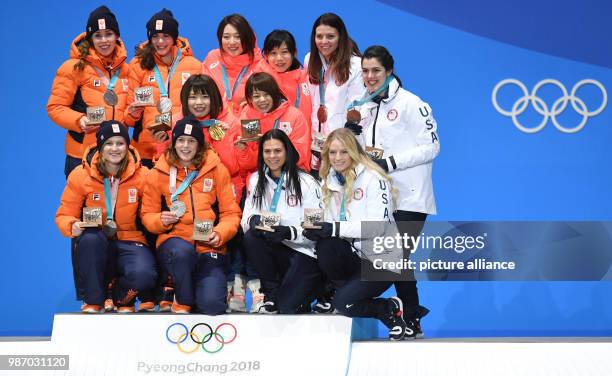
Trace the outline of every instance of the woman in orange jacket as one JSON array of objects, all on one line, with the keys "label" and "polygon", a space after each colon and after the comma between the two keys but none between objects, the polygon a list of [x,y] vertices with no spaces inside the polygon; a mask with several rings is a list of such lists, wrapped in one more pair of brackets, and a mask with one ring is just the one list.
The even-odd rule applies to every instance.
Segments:
[{"label": "woman in orange jacket", "polygon": [[198,311],[207,314],[220,314],[226,311],[226,279],[225,270],[226,244],[236,233],[239,225],[241,212],[233,193],[229,174],[214,151],[208,150],[199,121],[192,116],[187,116],[176,123],[172,133],[172,143],[157,162],[149,174],[142,204],[142,219],[145,226],[151,233],[158,234],[157,245],[162,272],[170,276],[174,286],[174,302],[171,308],[174,313],[189,313],[195,304]]},{"label": "woman in orange jacket", "polygon": [[79,298],[84,301],[81,311],[85,313],[102,313],[106,297],[106,289],[111,278],[118,277],[114,286],[114,300],[118,312],[134,312],[134,299],[139,291],[148,290],[154,286],[157,276],[153,254],[146,245],[145,238],[137,223],[139,209],[148,170],[140,166],[140,159],[136,150],[129,146],[129,136],[127,128],[118,121],[103,121],[96,134],[97,142],[84,153],[81,166],[77,167],[69,177],[55,219],[56,224],[63,235],[75,239],[76,250],[73,265]]},{"label": "woman in orange jacket", "polygon": [[[201,63],[193,55],[188,40],[179,36],[178,22],[173,16],[172,12],[164,8],[159,12],[153,15],[146,24],[148,41],[144,42],[138,47],[134,58],[130,63],[129,87],[127,101],[128,106],[125,118],[126,124],[134,127],[134,145],[141,155],[144,165],[152,167],[152,160],[156,151],[156,142],[163,142],[168,138],[164,131],[153,132],[147,129],[156,122],[155,117],[162,113],[180,114],[181,110],[180,95],[181,87],[192,74],[200,73]],[[151,87],[154,105],[148,106],[140,106],[135,103],[135,90],[141,87]]]},{"label": "woman in orange jacket", "polygon": [[86,115],[88,107],[104,107],[104,117],[100,120],[115,120],[122,121],[126,103],[128,67],[125,63],[127,55],[124,45],[120,38],[119,26],[114,14],[105,6],[101,6],[90,13],[85,31],[77,36],[70,45],[70,58],[58,69],[47,105],[47,112],[52,121],[67,130],[65,145],[66,160],[64,172],[67,178],[71,171],[80,164],[84,150],[91,144],[96,142],[95,135],[100,122],[89,122]]},{"label": "woman in orange jacket", "polygon": [[[182,114],[172,119],[174,123],[186,116],[193,115],[200,123],[203,129],[206,144],[210,146],[218,155],[230,174],[234,190],[236,194],[236,200],[239,204],[244,184],[235,155],[233,140],[235,140],[240,131],[240,121],[224,105],[220,92],[213,79],[209,76],[201,74],[191,75],[182,87],[180,96],[182,109]],[[162,154],[170,144],[170,140],[163,143],[158,144],[158,155]],[[171,131],[167,132],[171,137]]]},{"label": "woman in orange jacket", "polygon": [[275,30],[266,36],[263,47],[263,53],[264,57],[254,69],[254,72],[265,72],[271,74],[278,84],[289,103],[301,111],[310,126],[311,122],[312,103],[309,88],[308,75],[297,58],[297,51],[295,39],[289,31],[285,30]]},{"label": "woman in orange jacket", "polygon": [[[303,114],[287,101],[273,77],[267,73],[261,72],[253,74],[246,82],[246,96],[248,104],[241,114],[241,120],[259,120],[261,134],[276,128],[283,130],[289,137],[300,156],[298,166],[306,171],[310,171],[310,149],[311,145],[310,128]],[[257,169],[257,142],[243,142],[240,136],[236,142],[236,154],[242,170],[250,174]]]},{"label": "woman in orange jacket", "polygon": [[249,76],[253,73],[253,69],[261,59],[261,53],[257,45],[255,33],[245,18],[239,14],[232,14],[223,18],[217,27],[217,37],[220,48],[212,50],[208,53],[202,65],[202,72],[214,78],[223,95],[224,101],[235,115],[239,115],[245,104],[245,83]]}]

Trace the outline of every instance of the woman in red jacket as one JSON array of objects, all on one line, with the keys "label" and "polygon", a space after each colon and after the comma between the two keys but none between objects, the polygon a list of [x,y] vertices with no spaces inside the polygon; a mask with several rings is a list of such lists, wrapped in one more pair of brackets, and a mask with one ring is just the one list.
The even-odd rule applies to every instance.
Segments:
[{"label": "woman in red jacket", "polygon": [[[129,89],[127,102],[128,106],[125,119],[127,125],[134,126],[134,145],[141,155],[144,165],[152,168],[152,161],[156,151],[156,142],[162,142],[167,140],[167,134],[162,131],[152,132],[147,128],[155,123],[155,117],[162,113],[180,114],[181,109],[180,96],[181,87],[191,75],[199,73],[201,65],[199,61],[193,57],[189,42],[186,38],[179,36],[178,22],[173,16],[172,12],[164,9],[153,15],[146,24],[148,40],[139,46],[134,57],[130,63]],[[140,87],[151,87],[154,106],[145,107],[135,106],[134,91]]]},{"label": "woman in red jacket", "polygon": [[[311,143],[310,128],[303,114],[287,101],[273,77],[267,73],[262,72],[253,74],[246,82],[246,95],[248,106],[242,111],[241,120],[258,120],[260,127],[260,133],[262,134],[272,129],[281,129],[287,134],[299,153],[298,167],[306,171],[310,171],[310,149]],[[257,167],[257,142],[242,142],[240,136],[236,142],[237,158],[242,170],[249,173],[255,171]]]},{"label": "woman in red jacket", "polygon": [[101,122],[90,123],[86,117],[87,107],[103,106],[105,116],[100,120],[115,120],[122,121],[126,103],[128,67],[125,63],[127,54],[123,43],[120,39],[119,26],[114,14],[105,6],[101,6],[90,13],[85,32],[78,35],[71,44],[70,57],[58,70],[52,86],[52,91],[47,104],[47,112],[52,121],[67,130],[65,145],[66,160],[64,172],[67,178],[71,171],[80,164],[83,153],[88,146],[96,143],[95,134]]},{"label": "woman in red jacket", "polygon": [[[97,313],[103,311],[107,292],[106,288],[111,278],[118,277],[114,286],[114,300],[118,312],[134,312],[134,299],[139,291],[148,290],[154,286],[157,276],[154,257],[146,245],[145,238],[137,223],[139,209],[148,170],[140,166],[140,159],[137,151],[129,146],[130,139],[127,128],[121,123],[113,121],[104,121],[96,132],[97,143],[91,146],[84,155],[81,166],[77,167],[69,177],[58,208],[55,221],[62,235],[75,239],[76,250],[73,265],[75,272],[75,281],[79,297],[84,303],[80,310],[85,313]],[[81,212],[94,209],[99,215],[84,214],[85,221],[93,222],[97,219],[100,226],[81,221]]]},{"label": "woman in red jacket", "polygon": [[220,48],[212,50],[208,53],[202,65],[202,73],[212,76],[223,95],[224,102],[229,106],[230,111],[237,115],[245,105],[245,82],[253,72],[253,68],[261,59],[261,53],[257,45],[255,33],[245,18],[239,14],[232,14],[223,18],[217,27],[217,37]]},{"label": "woman in red jacket", "polygon": [[300,110],[310,126],[311,120],[312,105],[307,74],[297,58],[297,51],[295,39],[291,33],[286,30],[275,30],[266,36],[263,47],[263,51],[264,59],[254,68],[254,72],[265,72],[271,74],[278,84],[289,103]]},{"label": "woman in red jacket", "polygon": [[174,286],[174,302],[171,308],[174,313],[189,313],[194,305],[201,313],[214,315],[224,313],[226,309],[226,288],[225,259],[227,251],[227,243],[237,233],[241,212],[233,193],[229,174],[214,151],[207,149],[200,123],[192,116],[187,116],[176,123],[172,133],[172,143],[149,173],[142,204],[142,221],[149,231],[158,235],[157,246],[162,273],[170,276]]}]

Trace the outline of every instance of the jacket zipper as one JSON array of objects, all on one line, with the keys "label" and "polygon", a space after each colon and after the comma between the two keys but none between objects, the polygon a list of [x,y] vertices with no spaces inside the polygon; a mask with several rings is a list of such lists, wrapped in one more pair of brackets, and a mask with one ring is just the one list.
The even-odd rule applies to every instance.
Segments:
[{"label": "jacket zipper", "polygon": [[372,133],[372,147],[376,147],[375,143],[376,127],[378,115],[379,115],[380,103],[377,104],[376,114],[373,126]]}]

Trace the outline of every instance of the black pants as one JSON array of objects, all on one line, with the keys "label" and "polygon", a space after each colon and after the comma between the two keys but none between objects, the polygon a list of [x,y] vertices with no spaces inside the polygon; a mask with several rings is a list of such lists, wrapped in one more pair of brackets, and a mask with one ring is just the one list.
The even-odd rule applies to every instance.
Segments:
[{"label": "black pants", "polygon": [[337,238],[318,240],[316,247],[319,266],[327,276],[334,284],[337,289],[334,298],[334,307],[342,314],[349,317],[357,317],[380,318],[385,315],[387,305],[386,300],[378,297],[391,286],[392,282],[388,281],[361,281],[361,259],[353,250],[350,244],[345,240]]},{"label": "black pants", "polygon": [[[404,318],[407,320],[413,320],[415,315],[415,310],[419,305],[419,298],[418,294],[417,283],[412,272],[410,280],[396,281],[394,284],[398,297],[402,300],[404,307]],[[405,211],[398,210],[394,212],[394,218],[398,225],[399,234],[407,234],[408,237],[413,236],[415,237],[419,235],[424,225],[427,215],[424,213]],[[409,258],[410,254],[410,249],[405,249],[405,258]]]},{"label": "black pants", "polygon": [[254,230],[250,230],[245,233],[243,246],[249,260],[255,268],[261,281],[261,289],[266,301],[274,301],[280,313],[292,314],[297,313],[312,300],[316,287],[321,275],[316,259],[295,250],[281,243],[275,244],[268,243],[265,239],[256,236]]}]

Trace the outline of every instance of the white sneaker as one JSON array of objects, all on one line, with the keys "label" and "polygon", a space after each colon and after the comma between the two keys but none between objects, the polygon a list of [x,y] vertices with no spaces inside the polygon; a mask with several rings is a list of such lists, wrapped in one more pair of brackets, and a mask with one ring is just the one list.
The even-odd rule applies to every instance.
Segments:
[{"label": "white sneaker", "polygon": [[262,304],[257,312],[261,314],[276,314],[279,312],[278,311],[274,302],[272,301],[267,301]]},{"label": "white sneaker", "polygon": [[252,298],[252,303],[250,309],[250,313],[259,313],[261,308],[264,304],[264,294],[260,293],[261,285],[259,278],[254,280],[248,281],[247,286],[251,292]]},{"label": "white sneaker", "polygon": [[233,293],[229,300],[228,308],[232,312],[247,312],[246,307],[246,301],[245,297],[246,293],[246,277],[241,275],[236,275],[233,284]]}]

